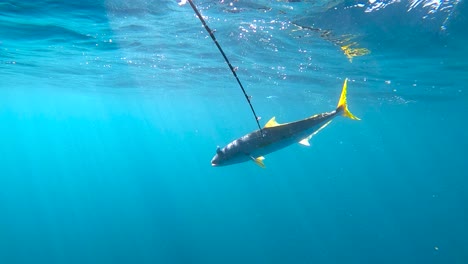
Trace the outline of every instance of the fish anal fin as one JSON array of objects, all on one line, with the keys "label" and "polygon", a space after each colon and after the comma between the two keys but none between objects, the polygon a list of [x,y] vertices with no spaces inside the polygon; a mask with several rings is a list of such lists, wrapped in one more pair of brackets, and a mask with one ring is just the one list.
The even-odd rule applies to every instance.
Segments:
[{"label": "fish anal fin", "polygon": [[265,163],[264,165],[263,160],[266,159],[262,156],[260,156],[256,158],[252,157],[251,157],[254,162],[259,166],[262,168],[266,168]]},{"label": "fish anal fin", "polygon": [[301,145],[309,147],[310,146],[310,142],[309,141],[312,136],[311,134],[310,136],[309,136],[305,138],[300,141],[299,140],[299,144],[301,144]]},{"label": "fish anal fin", "polygon": [[281,124],[278,124],[275,117],[273,117],[265,124],[264,128],[275,127],[275,126],[279,126]]},{"label": "fish anal fin", "polygon": [[299,144],[306,146],[310,146],[310,144],[309,140],[318,133],[324,128],[331,123],[332,119],[324,124],[310,135],[300,141],[299,140]]}]

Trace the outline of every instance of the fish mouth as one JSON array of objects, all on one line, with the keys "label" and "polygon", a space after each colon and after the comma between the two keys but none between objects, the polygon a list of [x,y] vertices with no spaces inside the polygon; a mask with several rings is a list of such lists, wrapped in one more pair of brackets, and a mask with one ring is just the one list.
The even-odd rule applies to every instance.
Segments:
[{"label": "fish mouth", "polygon": [[212,158],[211,162],[211,166],[213,166],[214,167],[219,165],[217,160],[217,156],[216,156]]}]

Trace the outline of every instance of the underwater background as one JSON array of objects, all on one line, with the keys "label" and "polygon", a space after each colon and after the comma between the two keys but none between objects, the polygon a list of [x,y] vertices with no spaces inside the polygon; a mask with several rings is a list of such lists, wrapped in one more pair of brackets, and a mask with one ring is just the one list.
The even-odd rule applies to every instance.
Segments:
[{"label": "underwater background", "polygon": [[213,0],[195,1],[240,77],[263,124],[274,115],[281,124],[335,109],[344,78],[348,78],[348,105],[353,114],[363,119],[359,122],[339,117],[311,140],[311,148],[296,144],[265,157],[266,170],[250,162],[215,168],[209,164],[217,148],[257,128],[249,106],[225,62],[189,5],[178,6],[177,1],[155,0],[62,1],[48,0],[27,1],[0,0],[0,263],[427,263],[468,263],[468,140],[466,123],[468,114],[468,62],[467,5],[465,1],[378,0],[366,1],[225,1]]}]

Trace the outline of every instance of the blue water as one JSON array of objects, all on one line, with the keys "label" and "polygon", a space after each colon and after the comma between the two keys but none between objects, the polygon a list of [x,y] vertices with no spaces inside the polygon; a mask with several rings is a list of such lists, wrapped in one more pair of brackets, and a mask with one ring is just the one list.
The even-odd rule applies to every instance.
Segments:
[{"label": "blue water", "polygon": [[[266,170],[250,162],[214,169],[209,163],[218,147],[257,128],[254,118],[234,78],[189,5],[178,6],[176,1],[41,1],[2,0],[0,10],[0,263],[393,263],[468,263],[468,170],[466,121],[468,113],[468,64],[467,5],[465,1],[302,2],[290,1],[195,1],[243,81],[262,124],[274,115],[280,123],[300,119],[335,108],[344,78],[349,78],[348,101],[350,110],[363,120],[358,122],[340,117],[311,140],[311,148],[294,145],[265,157]],[[348,59],[338,46],[347,37],[372,53]]]}]

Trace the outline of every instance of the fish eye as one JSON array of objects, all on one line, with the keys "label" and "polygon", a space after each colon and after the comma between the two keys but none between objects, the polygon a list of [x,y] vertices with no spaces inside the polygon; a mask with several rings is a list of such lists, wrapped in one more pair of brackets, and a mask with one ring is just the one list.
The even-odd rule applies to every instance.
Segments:
[{"label": "fish eye", "polygon": [[218,146],[216,152],[218,155],[222,154],[221,148]]}]

